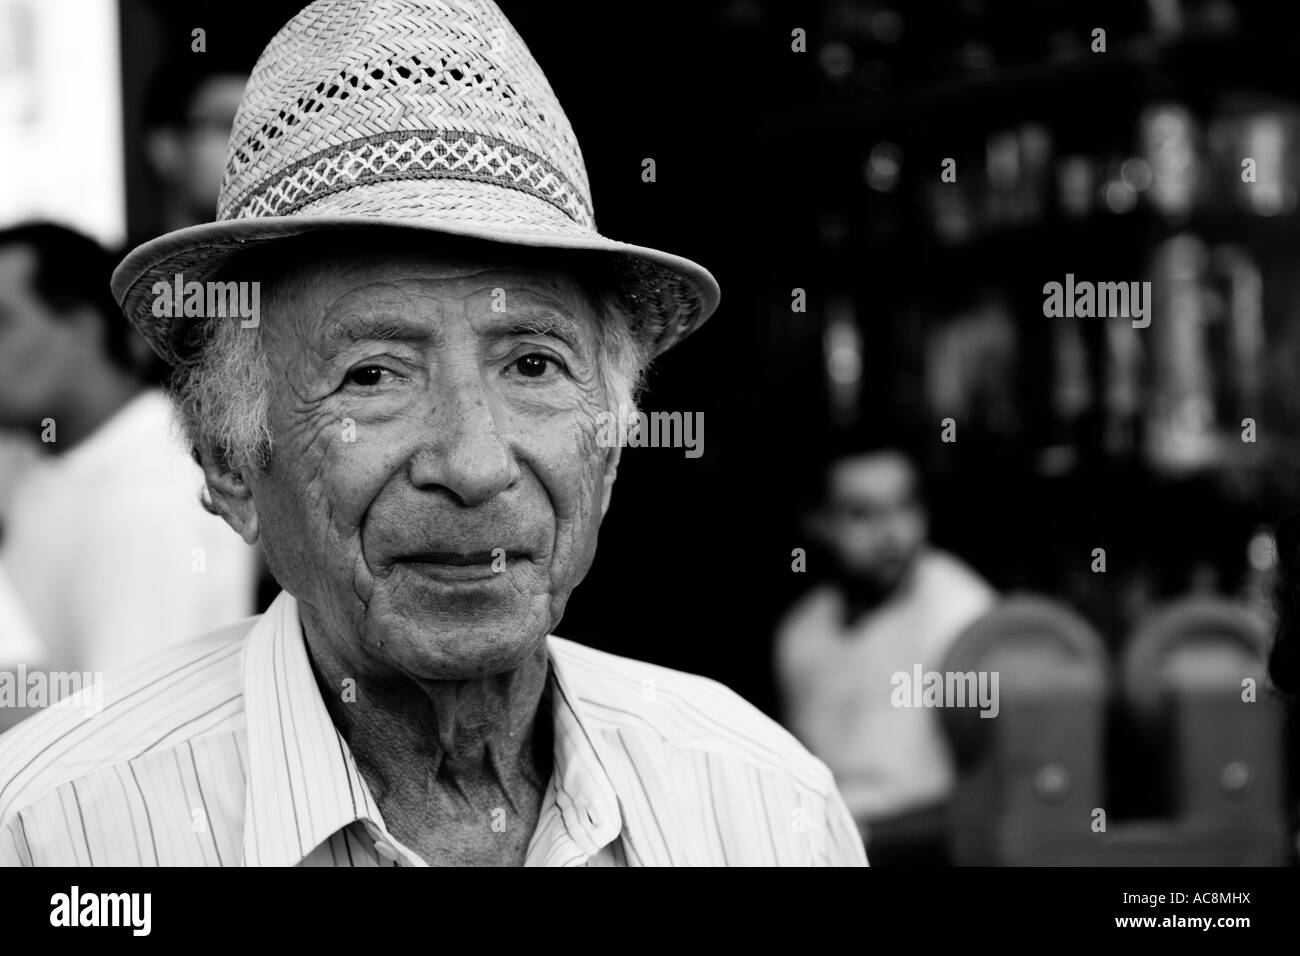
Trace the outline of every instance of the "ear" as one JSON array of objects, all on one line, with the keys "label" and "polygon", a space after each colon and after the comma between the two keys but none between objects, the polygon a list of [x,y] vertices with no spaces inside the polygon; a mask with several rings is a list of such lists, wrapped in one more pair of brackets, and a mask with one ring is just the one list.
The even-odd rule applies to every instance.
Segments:
[{"label": "ear", "polygon": [[616,479],[618,465],[621,458],[622,446],[615,442],[607,453],[601,491],[602,498],[601,509],[602,520],[607,512],[612,499],[613,487]]},{"label": "ear", "polygon": [[196,449],[195,457],[203,471],[207,490],[205,505],[209,510],[223,518],[238,535],[249,545],[255,544],[259,536],[258,516],[250,485],[242,471],[232,468],[222,456],[209,449]]}]

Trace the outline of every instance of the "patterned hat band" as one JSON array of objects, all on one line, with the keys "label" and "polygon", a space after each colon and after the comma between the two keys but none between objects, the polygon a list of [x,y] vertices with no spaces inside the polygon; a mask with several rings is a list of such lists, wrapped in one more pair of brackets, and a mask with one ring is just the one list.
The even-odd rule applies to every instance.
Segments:
[{"label": "patterned hat band", "polygon": [[392,180],[440,179],[487,183],[519,191],[547,202],[584,230],[595,230],[593,213],[584,194],[557,168],[542,157],[506,140],[481,133],[437,130],[406,130],[369,135],[322,151],[286,168],[280,175],[267,178],[244,192],[237,200],[219,210],[219,220],[290,215],[323,198],[355,187]]}]

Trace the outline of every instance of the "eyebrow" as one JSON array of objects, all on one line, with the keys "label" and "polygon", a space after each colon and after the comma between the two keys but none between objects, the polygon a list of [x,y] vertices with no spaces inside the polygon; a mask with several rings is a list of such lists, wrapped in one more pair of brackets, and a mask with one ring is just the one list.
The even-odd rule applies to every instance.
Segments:
[{"label": "eyebrow", "polygon": [[488,333],[499,338],[523,335],[537,335],[555,338],[567,345],[575,352],[583,351],[581,344],[582,339],[579,324],[570,317],[547,310],[537,310],[511,314],[507,323],[498,328],[493,329]]},{"label": "eyebrow", "polygon": [[[436,331],[424,326],[380,316],[365,317],[349,316],[332,323],[327,327],[321,352],[327,361],[334,360],[352,344],[365,341],[396,341],[419,344],[424,344],[436,338]],[[494,340],[527,335],[551,337],[565,344],[575,353],[583,355],[587,354],[579,323],[569,316],[546,309],[515,312],[505,315],[503,323],[487,330],[485,334]]]},{"label": "eyebrow", "polygon": [[331,323],[326,330],[322,351],[327,359],[334,359],[349,346],[358,342],[392,340],[415,343],[428,341],[432,336],[432,331],[427,328],[382,317],[350,317]]}]

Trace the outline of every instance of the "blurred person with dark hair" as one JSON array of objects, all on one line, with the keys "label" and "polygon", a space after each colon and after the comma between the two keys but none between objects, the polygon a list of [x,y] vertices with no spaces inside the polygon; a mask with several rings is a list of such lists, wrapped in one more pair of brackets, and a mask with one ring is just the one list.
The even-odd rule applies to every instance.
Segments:
[{"label": "blurred person with dark hair", "polygon": [[908,437],[901,433],[839,440],[827,458],[820,503],[806,519],[806,532],[830,560],[826,578],[791,607],[778,627],[775,665],[785,724],[812,752],[827,763],[868,844],[873,865],[943,862],[943,807],[956,780],[953,760],[937,713],[928,708],[895,707],[892,702],[894,674],[937,670],[957,636],[993,606],[997,596],[987,583],[956,557],[930,546],[920,478]]},{"label": "blurred person with dark hair", "polygon": [[209,221],[214,217],[229,136],[249,72],[234,58],[205,53],[201,56],[190,54],[167,60],[155,72],[146,95],[142,144],[147,166],[159,186],[159,225],[166,232]]},{"label": "blurred person with dark hair", "polygon": [[22,428],[38,436],[47,455],[29,471],[15,493],[0,552],[6,571],[44,646],[44,662],[48,667],[95,671],[148,654],[181,639],[251,614],[257,557],[224,523],[195,506],[203,479],[198,464],[185,454],[166,398],[133,375],[132,351],[143,342],[122,318],[108,288],[113,261],[94,240],[58,225],[37,223],[0,230],[0,427]]}]

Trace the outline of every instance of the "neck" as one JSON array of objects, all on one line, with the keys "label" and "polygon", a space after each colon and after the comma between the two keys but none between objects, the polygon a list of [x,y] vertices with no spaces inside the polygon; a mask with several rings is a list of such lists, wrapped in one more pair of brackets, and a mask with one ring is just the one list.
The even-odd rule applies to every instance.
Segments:
[{"label": "neck", "polygon": [[891,601],[905,595],[912,582],[916,561],[912,560],[902,574],[894,581],[884,582],[860,577],[842,571],[835,576],[835,584],[843,600],[844,626],[850,627],[863,617],[872,613]]},{"label": "neck", "polygon": [[534,812],[551,770],[549,714],[543,709],[549,665],[545,644],[513,671],[470,680],[429,680],[375,667],[373,661],[358,659],[349,640],[331,640],[310,608],[300,604],[307,643],[322,696],[337,728],[346,740],[386,819],[407,814],[417,817],[431,808],[442,807],[440,826],[450,815],[481,821],[501,806],[513,815]]},{"label": "neck", "polygon": [[[141,391],[144,386],[132,377],[109,366],[99,366],[89,369],[69,383],[69,392],[53,416],[57,428],[53,451],[66,451],[78,445],[96,431]],[[43,430],[38,426],[38,434]]]}]

